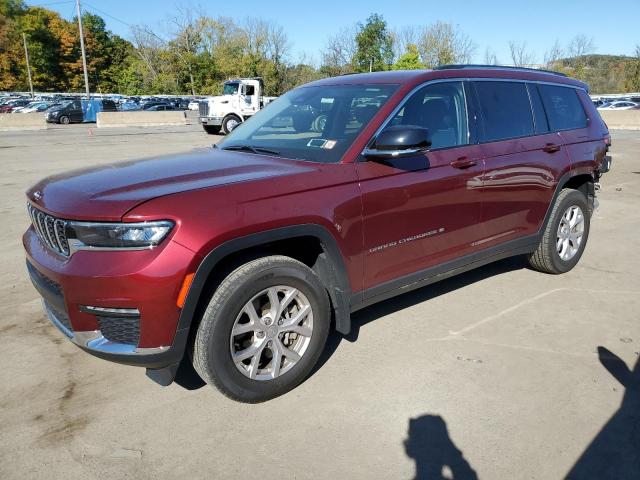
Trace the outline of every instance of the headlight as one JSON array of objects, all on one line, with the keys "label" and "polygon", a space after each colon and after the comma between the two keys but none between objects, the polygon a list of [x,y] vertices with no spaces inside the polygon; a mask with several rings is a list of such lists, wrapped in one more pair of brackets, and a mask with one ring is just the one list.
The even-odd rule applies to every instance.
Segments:
[{"label": "headlight", "polygon": [[102,223],[76,222],[70,221],[67,225],[66,233],[71,251],[97,249],[142,249],[154,247],[160,243],[172,229],[175,223],[169,221],[158,221],[138,223]]}]

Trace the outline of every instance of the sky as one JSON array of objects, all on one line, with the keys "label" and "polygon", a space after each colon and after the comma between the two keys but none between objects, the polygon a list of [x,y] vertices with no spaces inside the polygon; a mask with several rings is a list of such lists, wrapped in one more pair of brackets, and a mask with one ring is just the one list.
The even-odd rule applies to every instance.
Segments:
[{"label": "sky", "polygon": [[[466,0],[427,1],[411,0],[369,0],[365,2],[350,0],[292,1],[234,0],[92,0],[86,2],[81,0],[84,9],[103,16],[109,30],[130,39],[129,29],[131,24],[147,24],[161,36],[168,36],[164,21],[178,5],[193,6],[212,17],[226,16],[240,22],[248,16],[272,20],[283,26],[292,45],[293,61],[304,53],[316,62],[320,60],[320,52],[331,35],[357,22],[363,22],[372,13],[382,14],[391,29],[412,25],[427,25],[439,20],[455,24],[476,43],[475,62],[482,63],[488,46],[497,56],[499,63],[510,63],[509,41],[526,42],[528,49],[537,53],[536,63],[542,63],[544,52],[551,48],[557,38],[564,47],[575,35],[584,34],[594,39],[595,53],[633,55],[636,45],[640,45],[640,0],[613,0],[606,2],[591,0],[528,0]],[[58,11],[64,18],[71,19],[75,14],[75,1],[36,0],[25,2],[29,5],[39,5]]]}]

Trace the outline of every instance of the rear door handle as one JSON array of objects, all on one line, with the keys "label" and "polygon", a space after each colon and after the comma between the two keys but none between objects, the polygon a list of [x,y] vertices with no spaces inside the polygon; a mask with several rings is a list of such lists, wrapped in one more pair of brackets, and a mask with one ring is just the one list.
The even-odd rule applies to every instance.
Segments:
[{"label": "rear door handle", "polygon": [[543,151],[547,153],[553,153],[558,152],[561,148],[560,146],[552,143],[548,143],[543,147]]},{"label": "rear door handle", "polygon": [[477,165],[477,161],[475,160],[470,159],[466,157],[461,157],[449,163],[454,168],[463,169],[468,168],[472,166]]}]

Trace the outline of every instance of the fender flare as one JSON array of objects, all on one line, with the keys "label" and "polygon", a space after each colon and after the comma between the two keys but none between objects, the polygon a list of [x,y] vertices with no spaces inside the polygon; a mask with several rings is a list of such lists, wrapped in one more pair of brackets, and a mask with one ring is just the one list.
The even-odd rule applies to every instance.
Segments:
[{"label": "fender flare", "polygon": [[[586,171],[582,172],[574,170],[570,170],[562,175],[558,181],[553,195],[550,201],[544,218],[538,230],[537,235],[541,239],[546,226],[558,196],[567,183],[573,178],[584,175],[591,175],[593,180],[593,171]],[[595,193],[591,190],[588,194],[588,196]],[[591,199],[587,197],[587,200],[591,205]]]},{"label": "fender flare", "polygon": [[271,242],[299,237],[313,237],[319,240],[326,258],[326,262],[319,262],[319,268],[325,271],[325,275],[330,275],[331,284],[327,286],[335,314],[336,330],[345,334],[350,331],[350,314],[351,290],[346,270],[341,252],[333,235],[325,228],[316,224],[302,224],[269,230],[233,239],[221,244],[208,253],[201,262],[196,271],[179,318],[175,341],[186,341],[194,317],[206,283],[210,275],[218,264],[224,259],[230,255],[249,248],[267,244]]}]

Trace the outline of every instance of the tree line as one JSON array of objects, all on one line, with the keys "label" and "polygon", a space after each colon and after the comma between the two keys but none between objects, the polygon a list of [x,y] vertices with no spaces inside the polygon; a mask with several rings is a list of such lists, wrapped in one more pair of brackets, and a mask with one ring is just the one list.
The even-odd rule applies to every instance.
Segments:
[{"label": "tree line", "polygon": [[[145,25],[131,25],[129,41],[107,30],[104,19],[97,12],[86,8],[82,15],[91,91],[132,95],[151,94],[215,94],[221,91],[223,81],[235,77],[263,77],[267,95],[279,95],[296,86],[320,78],[350,73],[387,70],[432,68],[442,64],[469,63],[476,57],[477,45],[458,26],[440,21],[424,26],[414,26],[392,29],[381,15],[372,14],[364,21],[343,29],[328,38],[320,53],[319,66],[303,55],[294,60],[292,43],[283,27],[275,22],[257,18],[249,18],[239,21],[225,17],[212,18],[197,9],[178,7],[164,21],[164,36]],[[28,6],[21,0],[0,0],[0,90],[28,90],[22,35],[26,35],[29,50],[34,88],[39,91],[83,91],[83,75],[77,19],[65,20],[58,13],[45,8]],[[640,91],[640,46],[636,48],[636,57],[596,55],[593,40],[579,34],[565,46],[556,41],[540,62],[525,42],[509,42],[510,59],[499,59],[489,47],[484,52],[484,63],[544,67],[561,71],[590,84],[593,92],[611,92]]]}]

